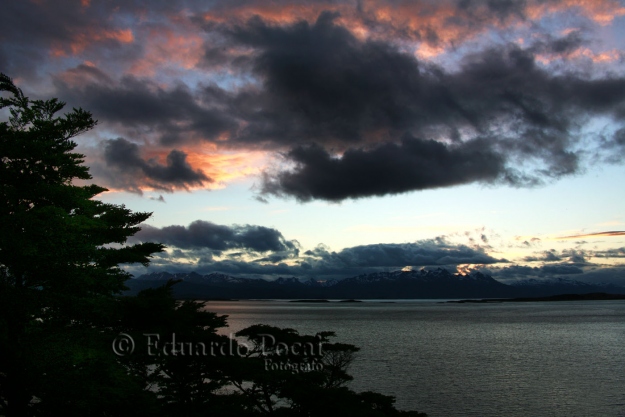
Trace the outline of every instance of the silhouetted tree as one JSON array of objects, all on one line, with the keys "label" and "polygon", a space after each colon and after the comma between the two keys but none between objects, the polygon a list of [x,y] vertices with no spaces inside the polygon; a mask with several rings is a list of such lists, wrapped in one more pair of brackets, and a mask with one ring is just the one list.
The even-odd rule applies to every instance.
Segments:
[{"label": "silhouetted tree", "polygon": [[[423,413],[395,410],[393,397],[371,392],[356,393],[345,386],[352,378],[348,373],[348,368],[358,350],[354,345],[330,342],[334,332],[321,332],[314,335],[303,335],[293,329],[257,324],[236,332],[237,341],[217,333],[217,329],[227,326],[225,318],[206,311],[205,303],[193,301],[176,302],[171,294],[174,282],[170,282],[161,288],[144,290],[135,297],[124,297],[121,301],[120,330],[132,336],[138,348],[133,354],[122,358],[123,363],[157,395],[160,406],[166,415],[204,416],[210,414],[222,416],[319,416],[338,415],[350,417],[371,416],[390,416],[423,417]],[[175,333],[175,346],[172,338]]]},{"label": "silhouetted tree", "polygon": [[[7,75],[0,74],[0,91],[6,95],[0,98],[0,108],[7,108],[10,114],[8,122],[0,123],[0,315],[0,405],[7,416],[23,416],[30,413],[29,408],[40,409],[57,394],[53,385],[68,382],[64,389],[86,390],[95,368],[114,364],[92,348],[116,293],[122,290],[129,275],[117,266],[121,263],[136,262],[147,264],[150,254],[163,250],[161,245],[148,243],[123,247],[127,238],[139,230],[138,225],[149,217],[152,213],[134,213],[122,206],[104,203],[92,198],[107,189],[94,185],[77,185],[75,181],[92,179],[83,163],[83,155],[72,152],[76,145],[71,139],[97,125],[90,113],[77,108],[62,116],[55,115],[64,108],[64,103],[55,99],[30,101]],[[80,408],[79,403],[61,405],[69,413],[72,407]],[[102,378],[116,378],[110,366],[111,375],[101,374]],[[103,398],[94,392],[85,399]],[[59,381],[46,381],[53,375]],[[54,401],[63,402],[61,396]]]}]

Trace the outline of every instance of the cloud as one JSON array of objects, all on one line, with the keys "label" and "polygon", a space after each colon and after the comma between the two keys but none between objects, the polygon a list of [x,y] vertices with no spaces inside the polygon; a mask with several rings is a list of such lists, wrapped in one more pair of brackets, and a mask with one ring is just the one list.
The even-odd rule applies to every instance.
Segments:
[{"label": "cloud", "polygon": [[338,252],[330,252],[322,247],[304,254],[319,260],[313,264],[321,264],[325,267],[342,268],[399,268],[407,266],[448,266],[462,264],[490,264],[503,261],[487,254],[483,249],[453,244],[441,238],[402,244],[383,244],[365,245],[346,248]]},{"label": "cloud", "polygon": [[625,231],[608,231],[604,232],[599,232],[595,233],[585,234],[566,236],[554,238],[556,240],[576,239],[583,238],[602,237],[625,236]]},{"label": "cloud", "polygon": [[611,284],[623,287],[625,283],[624,277],[625,269],[624,265],[613,265],[598,267],[593,267],[581,268],[577,266],[563,264],[561,265],[547,265],[536,267],[513,265],[502,267],[489,266],[480,268],[480,271],[487,274],[500,281],[507,284],[512,284],[519,281],[534,280],[548,282],[559,282],[563,283],[582,282],[590,284]]},{"label": "cloud", "polygon": [[570,265],[582,267],[596,265],[596,264],[589,262],[589,259],[594,258],[614,259],[619,258],[625,258],[625,247],[620,248],[615,248],[599,250],[565,249],[564,249],[559,252],[554,249],[547,251],[539,252],[532,256],[527,256],[521,259],[525,262],[561,262],[562,265]]},{"label": "cloud", "polygon": [[407,266],[418,267],[446,267],[454,271],[457,265],[472,264],[488,265],[508,261],[490,256],[484,247],[477,245],[470,246],[452,243],[444,237],[399,244],[386,243],[349,247],[336,252],[324,245],[302,252],[298,241],[286,239],[278,230],[256,225],[220,225],[198,219],[187,226],[175,225],[160,228],[142,224],[142,230],[130,239],[131,242],[159,242],[168,246],[168,251],[160,254],[151,262],[151,270],[184,271],[189,272],[194,271],[203,273],[218,272],[247,276],[270,277],[285,276],[312,277],[322,279],[335,278],[340,279],[369,272],[400,269]]},{"label": "cloud", "polygon": [[104,160],[106,168],[96,169],[100,174],[105,176],[113,187],[133,190],[140,192],[142,188],[147,187],[160,190],[169,191],[178,188],[186,189],[192,186],[199,186],[214,181],[199,170],[194,170],[186,160],[187,156],[183,151],[173,150],[167,154],[164,165],[153,158],[146,160],[141,157],[138,145],[122,138],[104,141]]},{"label": "cloud", "polygon": [[[528,279],[550,280],[560,278],[594,283],[607,282],[623,285],[622,273],[624,265],[603,265],[589,262],[589,259],[619,259],[625,257],[625,248],[619,248],[593,251],[576,249],[553,250],[538,252],[536,256],[523,258],[523,262],[545,262],[537,266],[521,265],[493,255],[494,249],[488,244],[477,243],[479,239],[470,239],[470,245],[453,242],[447,235],[408,243],[384,243],[354,246],[335,251],[322,244],[312,249],[303,251],[297,241],[287,239],[276,229],[255,225],[220,225],[198,219],[187,226],[176,225],[161,227],[142,225],[142,230],[129,240],[160,242],[168,246],[167,252],[157,254],[150,267],[150,271],[161,270],[172,272],[192,272],[205,273],[218,272],[244,277],[275,278],[281,276],[292,276],[300,278],[331,279],[341,279],[374,272],[399,270],[406,267],[427,268],[441,267],[453,271],[467,272],[477,269],[503,282],[511,282]],[[145,269],[135,268],[131,271],[136,274],[144,273]]]},{"label": "cloud", "polygon": [[169,145],[180,142],[193,142],[198,140],[217,141],[225,134],[237,126],[230,115],[225,112],[229,100],[227,92],[213,85],[206,86],[194,92],[181,82],[170,88],[166,88],[150,80],[138,78],[134,76],[124,76],[118,81],[113,80],[99,69],[88,65],[82,64],[55,77],[55,84],[62,98],[71,103],[78,103],[92,112],[96,118],[103,118],[106,122],[121,125],[130,134],[145,134],[145,130],[153,132],[160,143]]},{"label": "cloud", "polygon": [[612,284],[625,287],[625,265],[614,265],[616,266],[611,266],[593,269],[585,272],[583,275],[574,277],[578,280],[592,284]]},{"label": "cloud", "polygon": [[478,268],[483,272],[491,275],[495,278],[506,283],[529,279],[544,280],[565,279],[579,281],[594,284],[601,284],[606,283],[625,286],[624,264],[615,262],[625,257],[625,248],[617,248],[597,250],[582,250],[577,248],[573,249],[569,248],[559,251],[553,250],[538,252],[533,256],[524,257],[521,261],[526,262],[543,262],[540,266],[514,264],[505,266],[491,265],[484,266]]},{"label": "cloud", "polygon": [[588,258],[592,256],[592,252],[583,250],[575,249],[566,249],[562,251],[562,256],[568,257],[568,265],[583,266],[594,265],[588,261]]},{"label": "cloud", "polygon": [[255,16],[274,24],[290,24],[303,20],[313,23],[321,12],[326,11],[340,14],[339,22],[361,37],[380,39],[400,39],[404,41],[420,42],[431,47],[460,47],[465,43],[469,43],[490,30],[508,31],[533,25],[535,31],[541,19],[564,13],[570,19],[583,16],[588,20],[601,25],[609,24],[615,17],[625,15],[625,8],[616,0],[598,0],[590,2],[549,0],[529,1],[499,1],[479,0],[467,1],[445,0],[413,2],[386,0],[367,0],[354,3],[350,1],[286,1],[269,3],[262,0],[243,1],[219,3],[201,16],[208,25],[224,24],[228,22],[244,22]]},{"label": "cloud", "polygon": [[315,199],[338,201],[348,198],[357,198],[389,194],[477,182],[493,183],[497,181],[518,182],[513,174],[505,170],[502,156],[482,147],[476,142],[448,146],[433,140],[426,141],[413,138],[404,138],[400,144],[389,143],[378,146],[370,150],[350,149],[340,157],[333,157],[324,149],[318,145],[295,148],[285,156],[297,165],[293,170],[279,172],[273,175],[266,174],[261,189],[261,194],[286,195],[294,196],[301,201],[309,201]]},{"label": "cloud", "polygon": [[[187,154],[207,143],[219,150],[238,151],[262,150],[284,154],[286,168],[266,172],[261,187],[264,193],[307,201],[321,199],[334,201],[474,183],[532,186],[581,172],[595,147],[601,147],[604,162],[620,163],[625,112],[625,79],[621,74],[578,65],[576,55],[600,59],[592,29],[625,14],[625,8],[611,0],[582,3],[549,1],[505,2],[480,1],[458,2],[333,1],[268,3],[251,0],[207,5],[200,1],[158,3],[146,10],[140,3],[76,6],[74,1],[15,3],[0,18],[0,65],[31,78],[53,73],[55,93],[72,105],[88,108],[107,130],[139,142],[186,149]],[[585,142],[582,131],[596,116],[610,120],[616,132],[610,140]],[[374,159],[376,172],[388,174],[376,184],[371,175],[358,177]],[[567,16],[567,28],[553,28],[540,19]],[[408,150],[397,159],[405,171],[402,176],[385,156]],[[323,165],[333,168],[323,177],[317,178]],[[144,183],[137,181],[127,186],[134,191]]]},{"label": "cloud", "polygon": [[166,203],[166,202],[163,196],[161,195],[159,195],[158,198],[154,197],[150,197],[150,200],[153,200],[159,202]]},{"label": "cloud", "polygon": [[602,251],[595,251],[593,254],[594,257],[603,258],[625,258],[625,247],[620,247],[622,248],[609,249]]},{"label": "cloud", "polygon": [[3,40],[0,49],[10,56],[2,70],[16,77],[35,76],[45,62],[51,58],[56,59],[66,56],[105,50],[114,50],[132,42],[133,34],[130,28],[115,19],[102,18],[101,12],[112,16],[114,5],[101,5],[103,8],[92,8],[86,11],[77,6],[75,1],[60,0],[52,2],[37,2],[33,1],[13,2],[3,5],[3,11],[0,15],[0,36]]},{"label": "cloud", "polygon": [[537,49],[554,54],[561,55],[570,54],[588,42],[584,39],[581,30],[574,30],[559,38],[555,38],[552,36],[548,37],[548,40],[534,44],[534,48]]},{"label": "cloud", "polygon": [[557,262],[562,261],[562,257],[556,251],[552,249],[552,250],[540,252],[537,256],[527,256],[522,259],[526,262],[535,262],[539,261],[546,262]]},{"label": "cloud", "polygon": [[133,238],[142,241],[155,241],[180,249],[207,249],[218,253],[229,250],[238,249],[262,253],[269,252],[297,252],[298,245],[296,241],[287,241],[278,230],[262,226],[252,225],[244,225],[232,226],[218,225],[207,221],[197,220],[187,226],[173,225],[160,228],[142,224],[142,230]]},{"label": "cloud", "polygon": [[[577,149],[580,125],[594,115],[603,115],[623,122],[618,109],[625,104],[625,78],[614,77],[594,79],[572,72],[556,76],[535,63],[535,51],[512,45],[489,48],[464,56],[458,71],[451,72],[433,64],[421,62],[388,43],[360,40],[345,28],[335,24],[336,15],[323,12],[313,26],[304,21],[288,26],[272,26],[255,18],[232,32],[233,39],[258,51],[252,69],[262,81],[264,90],[255,97],[253,114],[243,108],[242,117],[249,122],[232,141],[271,143],[291,147],[284,155],[296,170],[266,173],[262,187],[263,193],[294,197],[302,201],[314,199],[338,200],[388,194],[474,182],[492,182],[499,180],[516,185],[533,185],[576,173],[582,168],[582,152]],[[388,160],[375,158],[380,154],[398,154],[410,145],[412,151],[398,160],[405,173],[375,187],[370,183],[371,175],[361,176],[371,166],[377,175],[394,169]],[[343,158],[331,158],[330,153],[343,153]],[[434,171],[428,176],[422,175],[434,165]],[[454,173],[448,175],[442,169],[443,165]],[[441,156],[430,161],[433,152]]]}]

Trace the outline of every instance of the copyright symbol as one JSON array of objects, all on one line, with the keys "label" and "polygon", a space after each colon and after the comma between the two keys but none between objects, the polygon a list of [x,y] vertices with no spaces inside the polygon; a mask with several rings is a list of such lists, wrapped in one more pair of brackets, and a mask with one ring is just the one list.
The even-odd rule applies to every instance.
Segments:
[{"label": "copyright symbol", "polygon": [[112,345],[113,352],[118,356],[125,356],[129,355],[133,353],[135,348],[135,343],[132,337],[125,333],[121,333],[113,340]]}]

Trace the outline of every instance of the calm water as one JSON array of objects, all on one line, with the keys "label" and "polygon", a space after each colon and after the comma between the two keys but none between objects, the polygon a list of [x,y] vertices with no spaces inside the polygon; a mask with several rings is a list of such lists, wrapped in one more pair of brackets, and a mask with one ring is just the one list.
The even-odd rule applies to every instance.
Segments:
[{"label": "calm water", "polygon": [[295,328],[301,333],[314,333],[324,330],[336,331],[336,341],[351,343],[361,348],[350,370],[355,379],[351,386],[357,391],[370,390],[396,396],[398,408],[422,411],[431,416],[625,416],[625,301],[477,304],[442,304],[431,301],[416,301],[306,304],[281,301],[243,301],[239,302],[208,302],[207,310],[229,315],[229,327],[224,333],[235,332],[247,326],[258,323]]}]

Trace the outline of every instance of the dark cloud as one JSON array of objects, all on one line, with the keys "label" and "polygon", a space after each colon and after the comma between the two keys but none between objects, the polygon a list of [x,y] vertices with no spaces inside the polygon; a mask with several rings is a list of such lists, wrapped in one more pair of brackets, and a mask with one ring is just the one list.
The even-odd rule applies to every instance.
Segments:
[{"label": "dark cloud", "polygon": [[[560,252],[553,249],[552,250],[540,252],[533,256],[528,256],[523,258],[523,261],[528,262],[566,262],[566,265],[571,265],[579,267],[589,266],[594,264],[589,262],[589,258],[625,258],[625,247],[621,248],[616,248],[600,250],[565,249]],[[576,242],[577,244],[586,242]]]},{"label": "dark cloud", "polygon": [[264,92],[257,98],[262,106],[260,111],[250,108],[246,115],[251,124],[243,131],[242,140],[263,140],[278,141],[286,144],[310,140],[325,142],[339,141],[357,143],[363,141],[363,133],[380,128],[408,127],[416,121],[409,120],[423,110],[418,120],[436,113],[413,101],[414,90],[428,89],[428,85],[420,82],[419,66],[414,58],[398,52],[388,44],[377,42],[360,42],[347,29],[334,24],[335,14],[323,13],[313,26],[304,21],[288,27],[269,26],[260,19],[254,19],[232,31],[234,42],[254,47],[259,53],[254,62],[254,73],[263,80]]},{"label": "dark cloud", "polygon": [[625,267],[620,265],[586,268],[562,264],[564,265],[550,265],[539,267],[534,267],[515,265],[507,266],[502,268],[492,267],[492,266],[481,268],[481,272],[491,275],[496,279],[507,284],[513,284],[516,282],[532,281],[550,283],[573,284],[576,282],[581,282],[589,284],[600,285],[610,284],[620,286],[625,286]]},{"label": "dark cloud", "polygon": [[567,249],[562,251],[562,256],[567,257],[569,265],[580,266],[593,265],[588,262],[587,258],[592,256],[592,252],[576,249]]},{"label": "dark cloud", "polygon": [[[266,193],[293,196],[303,201],[317,198],[333,200],[388,194],[474,182],[492,182],[498,179],[517,185],[531,185],[579,172],[581,155],[575,148],[581,124],[591,116],[600,114],[618,118],[618,108],[625,105],[625,78],[592,79],[573,73],[555,76],[536,64],[533,50],[512,45],[484,50],[464,57],[459,70],[452,73],[431,64],[425,64],[387,43],[359,40],[346,29],[335,24],[335,15],[324,12],[313,26],[304,21],[287,27],[269,25],[257,18],[232,31],[233,40],[258,50],[253,69],[263,83],[264,91],[255,96],[239,96],[237,100],[250,100],[238,109],[248,123],[234,141],[252,142],[265,141],[293,147],[285,156],[297,166],[295,170],[266,174],[262,189]],[[400,159],[399,168],[376,156],[400,152],[406,145],[406,137],[423,137],[434,136],[438,144],[425,140],[411,139],[415,152]],[[377,186],[371,184],[371,175],[364,175],[373,159],[376,163],[371,171],[377,175],[386,171],[398,172],[408,165],[412,168]],[[542,49],[561,50],[578,45],[578,37],[571,36],[543,45]],[[345,151],[343,159],[330,157],[332,147]],[[429,160],[432,150],[443,158]],[[384,144],[372,147],[371,141]]]},{"label": "dark cloud", "polygon": [[169,226],[161,228],[143,225],[141,231],[130,240],[135,241],[155,241],[169,246],[168,252],[162,253],[151,262],[153,268],[181,272],[194,271],[204,273],[219,272],[237,275],[264,277],[290,276],[326,279],[333,278],[340,279],[370,272],[401,269],[407,266],[418,267],[446,267],[454,272],[459,264],[475,264],[488,265],[508,260],[495,258],[488,254],[484,248],[476,245],[470,247],[451,243],[443,237],[402,244],[382,244],[355,246],[336,252],[323,244],[301,254],[298,241],[285,239],[278,230],[255,225],[225,226],[199,220],[187,226]]},{"label": "dark cloud", "polygon": [[179,257],[166,256],[152,259],[149,268],[139,267],[131,267],[126,269],[136,276],[155,271],[164,271],[173,273],[184,272],[195,272],[201,274],[206,274],[217,272],[232,275],[237,277],[273,279],[280,276],[292,276],[300,272],[301,268],[283,263],[269,264],[265,264],[228,259],[224,260],[215,260],[209,256],[203,257],[198,259],[194,258],[192,263]]},{"label": "dark cloud", "polygon": [[577,249],[565,249],[559,252],[553,250],[541,252],[536,256],[524,257],[524,262],[547,262],[540,266],[513,265],[503,266],[486,266],[479,268],[482,272],[486,273],[503,282],[508,283],[533,279],[538,280],[545,280],[570,279],[591,284],[612,284],[625,286],[625,264],[610,264],[602,265],[590,262],[590,258],[607,259],[614,259],[625,258],[625,248],[618,248],[599,250],[583,250]]},{"label": "dark cloud", "polygon": [[128,76],[123,77],[119,82],[115,82],[98,69],[87,65],[81,65],[64,73],[63,77],[57,77],[55,83],[61,97],[71,103],[80,103],[81,107],[89,108],[96,118],[126,126],[132,133],[141,131],[138,126],[148,129],[147,134],[153,133],[164,144],[171,144],[186,141],[202,140],[217,141],[221,134],[235,129],[236,125],[231,115],[226,113],[230,96],[224,90],[212,85],[202,87],[197,91],[193,91],[183,84],[179,84],[167,89],[149,80]]},{"label": "dark cloud", "polygon": [[[1,71],[13,76],[34,79],[49,76],[47,64],[57,65],[54,61],[66,58],[83,61],[101,61],[107,66],[118,69],[126,68],[129,63],[144,56],[146,41],[154,31],[171,29],[164,16],[175,16],[184,5],[179,1],[152,1],[148,7],[141,1],[114,0],[103,2],[87,2],[83,5],[78,0],[56,0],[54,1],[14,1],[4,4],[0,18],[0,56],[4,54],[10,57]],[[205,2],[198,1],[194,4],[185,1],[184,7],[190,7],[200,13],[207,8]],[[190,21],[184,21],[182,25],[190,25]]]},{"label": "dark cloud", "polygon": [[[532,51],[513,46],[487,49],[465,57],[460,70],[454,74],[434,65],[421,63],[411,55],[401,52],[389,43],[358,40],[350,31],[334,23],[336,15],[323,12],[313,26],[304,21],[291,26],[270,26],[259,19],[254,19],[232,32],[235,41],[255,48],[259,53],[255,60],[254,70],[263,80],[266,91],[267,111],[256,114],[270,125],[277,112],[285,111],[297,118],[297,124],[308,132],[307,139],[325,140],[338,139],[348,142],[360,142],[367,131],[383,128],[396,132],[421,130],[428,126],[444,125],[469,126],[483,130],[504,119],[507,123],[518,120],[522,127],[552,128],[560,132],[571,125],[563,111],[566,107],[591,106],[577,111],[609,111],[625,97],[621,89],[610,89],[625,85],[623,78],[596,80],[582,79],[574,74],[564,77],[554,76],[535,65]],[[253,133],[263,135],[263,125]],[[294,140],[291,134],[282,140]]]},{"label": "dark cloud", "polygon": [[159,228],[147,225],[142,225],[142,229],[134,238],[141,241],[153,241],[160,242],[166,245],[181,249],[208,249],[219,254],[223,251],[235,249],[243,249],[255,252],[279,252],[283,251],[297,253],[298,245],[296,241],[287,241],[278,230],[262,226],[252,225],[231,226],[219,225],[207,221],[197,220],[186,226],[175,225]]},{"label": "dark cloud", "polygon": [[541,272],[545,274],[561,275],[578,274],[584,273],[582,269],[576,266],[572,265],[545,265],[540,268]]},{"label": "dark cloud", "polygon": [[615,132],[613,138],[615,144],[622,147],[625,147],[625,128],[622,128]]},{"label": "dark cloud", "polygon": [[610,249],[602,251],[595,251],[593,254],[594,257],[607,258],[625,258],[625,247],[621,247],[621,248]]},{"label": "dark cloud", "polygon": [[61,1],[47,2],[17,1],[4,4],[0,16],[0,37],[3,41],[0,45],[0,55],[6,55],[12,57],[3,63],[2,71],[14,77],[33,77],[42,63],[48,59],[52,48],[63,46],[69,48],[76,34],[90,32],[94,27],[102,31],[111,30],[110,23],[107,19],[95,19],[96,16],[82,13],[75,1]]},{"label": "dark cloud", "polygon": [[596,268],[587,271],[582,275],[575,276],[575,280],[579,280],[591,284],[612,284],[625,287],[625,265],[616,265],[614,266],[608,266],[600,268]]},{"label": "dark cloud", "polygon": [[625,128],[620,128],[613,133],[610,138],[604,140],[603,145],[601,151],[597,153],[600,158],[605,161],[609,163],[622,163],[625,159]]},{"label": "dark cloud", "polygon": [[476,141],[466,144],[448,145],[432,140],[428,141],[405,137],[399,144],[389,143],[381,145],[370,150],[350,149],[339,158],[333,157],[324,149],[318,145],[295,148],[285,156],[297,165],[293,170],[280,172],[274,175],[266,175],[261,190],[262,194],[291,195],[302,201],[317,199],[339,201],[348,198],[356,198],[397,193],[476,182],[518,181],[512,174],[506,172],[502,156],[482,147]]},{"label": "dark cloud", "polygon": [[[344,249],[338,252],[330,252],[324,247],[305,253],[311,257],[310,263],[322,264],[326,267],[347,268],[374,268],[378,267],[395,268],[401,268],[407,266],[454,266],[460,264],[489,264],[506,261],[494,258],[486,253],[483,249],[448,243],[443,239],[433,239],[403,244],[379,244],[358,246]],[[317,262],[312,261],[316,258]]]},{"label": "dark cloud", "polygon": [[150,200],[153,200],[159,202],[166,203],[166,202],[163,196],[161,195],[159,195],[158,198],[154,197],[150,197]]},{"label": "dark cloud", "polygon": [[[301,278],[330,279],[341,279],[373,272],[398,270],[405,267],[430,268],[441,267],[454,272],[460,265],[479,265],[478,269],[503,282],[533,279],[545,280],[554,279],[571,279],[598,284],[600,277],[607,281],[623,285],[622,266],[602,266],[587,262],[589,257],[620,258],[625,257],[625,248],[619,248],[594,252],[569,249],[558,252],[552,250],[539,253],[534,260],[550,263],[539,266],[516,265],[505,259],[499,259],[486,252],[491,250],[490,246],[456,244],[451,242],[444,236],[409,243],[395,244],[386,243],[356,246],[334,251],[322,244],[313,249],[300,252],[300,247],[296,240],[287,240],[278,230],[256,225],[241,225],[227,226],[199,220],[187,226],[170,226],[159,228],[143,224],[142,230],[130,240],[137,241],[157,241],[169,246],[168,252],[157,254],[151,264],[150,270],[163,270],[171,272],[193,272],[204,273],[219,272],[244,277],[275,278],[279,276],[292,276]],[[143,269],[132,269],[135,274],[145,273]]]},{"label": "dark cloud", "polygon": [[[565,66],[557,70],[536,62],[537,54],[567,57],[589,42],[586,30],[576,30],[557,38],[541,28],[532,29],[534,36],[522,47],[512,44],[457,51],[452,68],[417,59],[402,41],[416,39],[432,45],[448,46],[450,33],[465,33],[470,40],[486,26],[496,32],[512,21],[528,19],[528,3],[485,0],[434,4],[409,6],[383,1],[384,9],[393,17],[405,10],[406,22],[377,18],[376,4],[349,5],[333,1],[309,3],[300,21],[293,21],[292,10],[285,8],[289,24],[267,17],[282,9],[282,4],[264,6],[254,0],[207,6],[201,2],[182,2],[157,2],[147,10],[141,3],[133,2],[78,7],[74,2],[12,2],[0,19],[0,63],[9,70],[33,72],[54,53],[70,53],[84,63],[54,76],[59,98],[88,109],[106,126],[131,137],[174,147],[208,140],[220,149],[263,149],[282,152],[296,169],[265,173],[262,191],[270,195],[292,196],[302,201],[315,199],[338,200],[398,193],[477,182],[531,186],[582,171],[588,146],[581,146],[582,129],[595,115],[614,120],[617,133],[603,144],[604,162],[622,162],[622,125],[625,120],[625,78],[618,74],[600,74]],[[176,62],[177,70],[168,72],[150,49],[150,33],[183,34],[181,22],[195,28],[204,56],[184,85],[174,74],[196,64]],[[139,59],[144,66],[159,65],[158,82],[128,74]],[[367,40],[355,35],[349,28],[363,25],[371,31]],[[419,17],[431,23],[412,28]],[[389,158],[401,152],[396,167]],[[228,75],[214,76],[217,69]],[[449,8],[458,13],[448,17]]]},{"label": "dark cloud", "polygon": [[529,256],[522,258],[526,262],[535,262],[539,261],[546,262],[558,262],[564,260],[557,252],[557,251],[552,249],[548,251],[544,251],[540,253],[536,256]]},{"label": "dark cloud", "polygon": [[183,151],[173,150],[167,155],[165,166],[154,159],[144,160],[140,154],[139,146],[122,138],[104,141],[104,161],[106,165],[106,170],[98,170],[100,175],[104,175],[112,186],[138,191],[145,186],[166,191],[170,191],[175,188],[187,188],[191,186],[199,186],[214,181],[199,170],[194,170],[186,160],[186,155]]},{"label": "dark cloud", "polygon": [[562,37],[555,38],[550,35],[543,35],[542,39],[539,40],[532,44],[532,51],[540,53],[554,54],[555,56],[564,57],[575,51],[581,47],[589,43],[581,30],[574,30]]},{"label": "dark cloud", "polygon": [[475,26],[487,19],[489,20],[494,16],[498,21],[503,22],[512,17],[516,17],[521,19],[525,19],[525,14],[526,2],[514,0],[458,0],[456,4],[459,12],[463,14],[462,18],[450,18],[450,23],[459,26],[466,25]]},{"label": "dark cloud", "polygon": [[[539,247],[543,244],[540,238],[533,237],[532,239],[522,241],[520,244],[516,244],[508,245],[508,247],[513,248],[522,248],[522,249],[534,247],[535,248]],[[514,240],[519,241],[522,239],[518,237]]]}]

